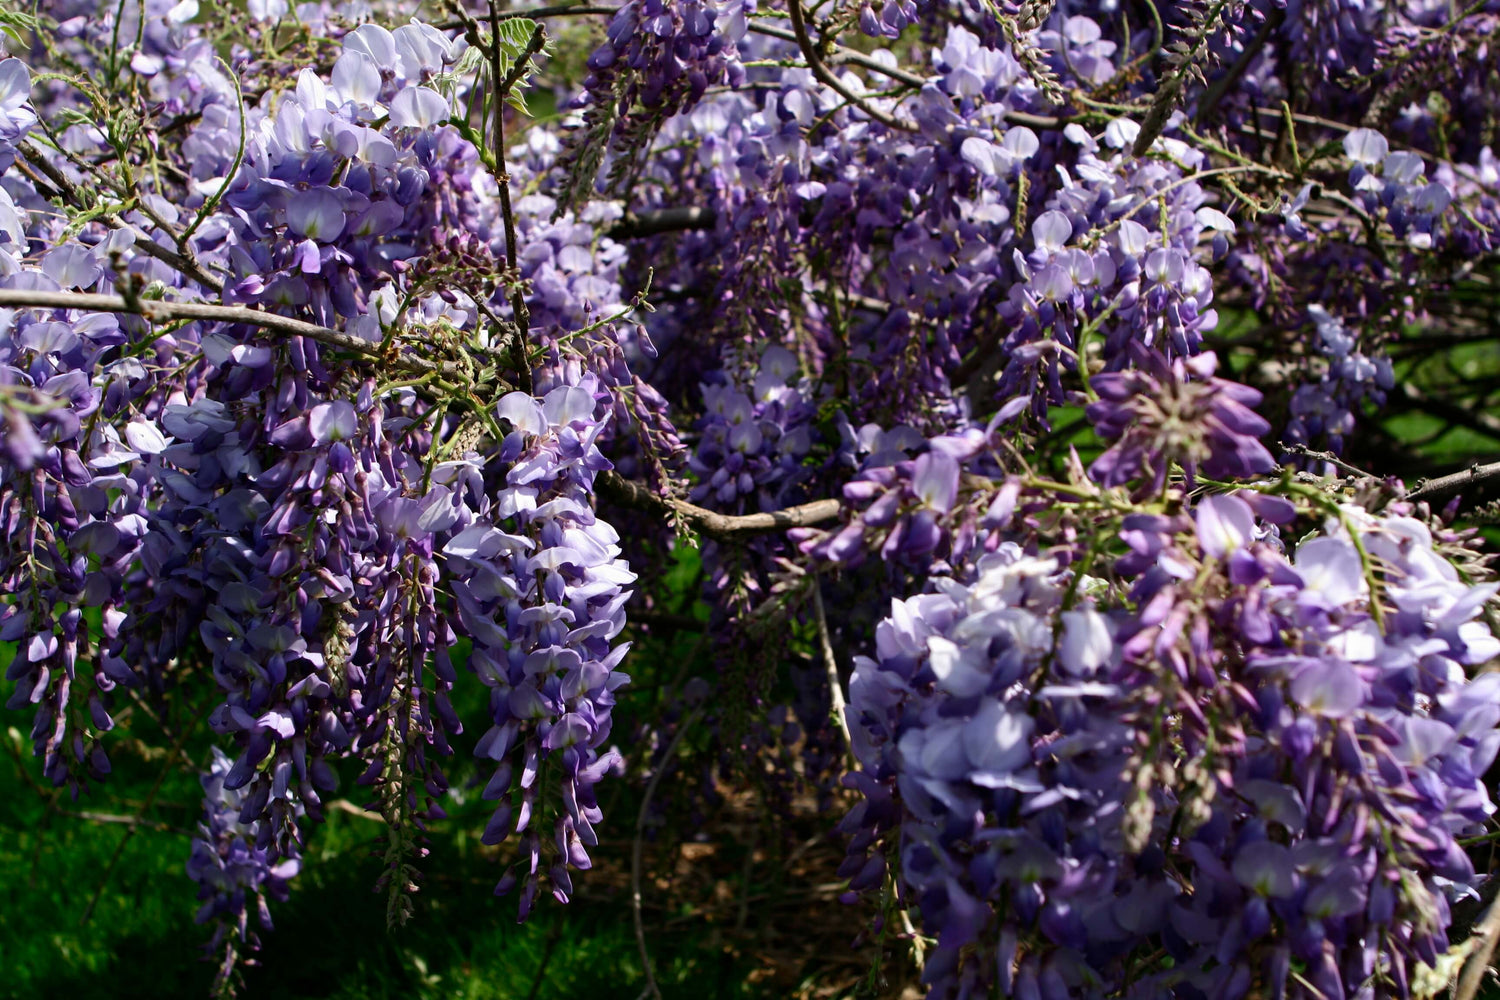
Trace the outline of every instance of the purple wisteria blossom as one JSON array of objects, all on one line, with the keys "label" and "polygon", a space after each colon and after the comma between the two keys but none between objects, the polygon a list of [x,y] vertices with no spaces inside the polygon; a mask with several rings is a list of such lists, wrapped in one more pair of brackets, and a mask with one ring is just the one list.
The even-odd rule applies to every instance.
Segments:
[{"label": "purple wisteria blossom", "polygon": [[211,767],[202,777],[204,817],[187,862],[187,876],[199,884],[199,897],[203,902],[196,916],[197,922],[214,921],[215,931],[207,950],[219,953],[218,983],[228,983],[242,950],[252,951],[259,947],[258,937],[248,924],[252,909],[262,929],[273,929],[267,900],[285,900],[289,881],[298,874],[302,862],[295,856],[274,860],[265,847],[258,846],[258,820],[245,818],[246,794],[227,788],[225,781],[233,761],[216,747]]},{"label": "purple wisteria blossom", "polygon": [[[755,782],[759,838],[844,806],[850,900],[881,900],[872,938],[889,950],[904,908],[931,997],[1410,1000],[1465,955],[1452,903],[1479,886],[1500,730],[1494,573],[1464,517],[1493,477],[1484,467],[1404,493],[1399,481],[1493,431],[1488,354],[1500,232],[1500,96],[1493,69],[1500,3],[1370,0],[1156,5],[1127,0],[797,3],[673,0],[464,11],[431,25],[381,0],[255,0],[211,10],[194,0],[43,0],[0,19],[0,629],[8,705],[48,780],[75,797],[104,790],[117,740],[207,691],[204,820],[188,857],[225,986],[292,883],[344,772],[385,835],[380,881],[390,925],[412,917],[426,839],[450,792],[484,801],[484,840],[525,916],[631,837],[604,823],[604,776],[653,774],[640,832],[716,836],[715,809]],[[1334,481],[1273,465],[1273,423],[1290,443],[1341,451],[1373,477]],[[1473,435],[1418,442],[1418,410]],[[524,112],[537,87],[557,116]]]},{"label": "purple wisteria blossom", "polygon": [[1095,376],[1090,383],[1100,398],[1086,409],[1099,436],[1114,443],[1090,466],[1090,475],[1108,487],[1141,480],[1150,489],[1159,491],[1173,463],[1179,465],[1190,481],[1200,473],[1213,478],[1234,479],[1264,474],[1276,466],[1260,439],[1271,426],[1252,409],[1261,401],[1258,390],[1213,376],[1218,363],[1212,352],[1168,363],[1157,354],[1139,353],[1140,368]]},{"label": "purple wisteria blossom", "polygon": [[[497,892],[521,885],[520,913],[523,920],[532,907],[544,866],[554,896],[565,902],[573,890],[568,870],[592,867],[587,849],[599,843],[594,827],[602,818],[593,787],[604,775],[621,767],[619,753],[607,748],[615,691],[630,679],[617,669],[630,644],[613,642],[624,626],[624,608],[634,576],[619,555],[619,535],[591,509],[590,495],[596,474],[611,467],[596,446],[607,420],[598,419],[597,381],[587,376],[579,385],[554,387],[541,399],[514,392],[498,403],[498,415],[510,428],[502,449],[511,464],[504,486],[477,518],[444,545],[462,629],[475,641],[469,664],[491,691],[492,727],[478,740],[475,755],[497,763],[483,797],[501,801],[484,832],[485,843],[499,843],[513,832],[522,835],[523,860],[504,876]],[[519,803],[504,802],[514,782],[519,786]],[[561,788],[561,807],[553,796]]]},{"label": "purple wisteria blossom", "polygon": [[816,405],[809,397],[810,387],[798,378],[799,365],[794,355],[780,345],[771,345],[760,358],[758,366],[739,379],[722,372],[720,380],[702,385],[705,415],[700,427],[700,438],[688,465],[700,480],[689,495],[696,502],[709,502],[718,509],[738,510],[750,496],[757,498],[753,506],[768,510],[788,505],[787,498],[808,475],[802,464],[812,448]]},{"label": "purple wisteria blossom", "polygon": [[[1058,564],[1005,541],[956,578],[936,577],[926,593],[893,602],[868,655],[856,658],[848,715],[860,768],[845,781],[862,797],[841,828],[852,837],[845,873],[854,892],[876,888],[888,867],[895,870],[901,905],[914,906],[935,946],[923,971],[931,996],[948,998],[993,989],[1018,995],[1089,996],[1127,988],[1158,996],[1244,995],[1257,988],[1293,997],[1353,997],[1370,977],[1388,977],[1395,996],[1446,948],[1449,890],[1472,884],[1475,872],[1456,838],[1479,829],[1495,808],[1480,777],[1500,750],[1500,708],[1493,705],[1493,674],[1469,680],[1468,670],[1500,654],[1500,642],[1475,618],[1497,585],[1468,586],[1434,550],[1432,532],[1400,505],[1380,516],[1346,507],[1352,529],[1381,571],[1371,578],[1345,525],[1337,519],[1286,556],[1273,528],[1296,512],[1284,499],[1242,493],[1204,497],[1193,518],[1135,520],[1130,547],[1154,537],[1154,557],[1121,559],[1119,583],[1136,603],[1066,604],[1077,588]],[[1168,710],[1181,716],[1170,742],[1149,722]],[[1169,969],[1140,964],[1160,947],[1174,959]],[[999,940],[998,962],[981,944]]]}]

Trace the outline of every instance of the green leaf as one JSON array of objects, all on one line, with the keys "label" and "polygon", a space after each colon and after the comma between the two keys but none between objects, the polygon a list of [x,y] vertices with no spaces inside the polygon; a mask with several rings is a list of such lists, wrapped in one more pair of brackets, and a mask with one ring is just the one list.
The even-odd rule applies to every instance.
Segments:
[{"label": "green leaf", "polygon": [[[527,18],[521,17],[499,22],[495,34],[499,48],[499,71],[502,79],[491,82],[496,86],[511,74],[519,58],[526,52],[532,37],[538,27],[537,22]],[[527,113],[524,99],[519,92],[528,85],[533,66],[527,65],[523,70],[507,97],[508,101],[522,113]],[[546,54],[551,48],[550,37],[543,44],[541,52]]]},{"label": "green leaf", "polygon": [[503,53],[507,53],[513,62],[527,46],[537,26],[536,22],[528,18],[518,17],[499,22],[497,37],[501,44]]},{"label": "green leaf", "polygon": [[30,36],[35,32],[39,21],[36,17],[23,11],[17,10],[7,6],[0,6],[0,30],[14,40],[23,51],[31,46]]}]

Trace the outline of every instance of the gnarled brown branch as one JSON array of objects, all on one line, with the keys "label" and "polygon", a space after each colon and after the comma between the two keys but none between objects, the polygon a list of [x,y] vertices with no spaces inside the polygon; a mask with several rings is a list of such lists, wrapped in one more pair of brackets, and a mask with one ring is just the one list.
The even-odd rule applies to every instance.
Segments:
[{"label": "gnarled brown branch", "polygon": [[841,509],[841,502],[835,499],[823,499],[773,512],[742,515],[728,515],[706,509],[685,501],[660,497],[644,486],[610,471],[598,476],[597,484],[600,495],[623,506],[656,513],[675,514],[702,534],[721,539],[753,534],[762,534],[815,525],[834,519]]},{"label": "gnarled brown branch", "polygon": [[795,40],[815,78],[833,90],[851,104],[857,107],[869,117],[890,129],[898,131],[914,131],[912,127],[870,105],[846,86],[825,66],[808,32],[799,0],[788,0],[788,9]]},{"label": "gnarled brown branch", "polygon": [[[132,249],[158,260],[214,292],[223,292],[224,280],[207,272],[195,259],[156,243],[150,235],[133,225],[118,212],[107,212],[99,219],[113,229],[128,231],[135,237]],[[74,209],[89,209],[89,201],[75,185],[31,143],[23,141],[17,147],[24,159],[18,161],[18,168],[32,177],[34,181],[42,179],[38,172],[57,190],[58,196]]]},{"label": "gnarled brown branch", "polygon": [[714,209],[692,206],[678,206],[630,213],[616,223],[607,231],[607,235],[616,240],[649,236],[667,232],[712,229],[716,223],[717,217]]},{"label": "gnarled brown branch", "polygon": [[1434,507],[1440,506],[1457,496],[1463,496],[1467,502],[1466,506],[1472,506],[1480,497],[1482,493],[1488,492],[1500,485],[1500,462],[1482,465],[1476,464],[1463,471],[1425,481],[1407,494],[1406,499],[1415,502],[1425,502]]}]

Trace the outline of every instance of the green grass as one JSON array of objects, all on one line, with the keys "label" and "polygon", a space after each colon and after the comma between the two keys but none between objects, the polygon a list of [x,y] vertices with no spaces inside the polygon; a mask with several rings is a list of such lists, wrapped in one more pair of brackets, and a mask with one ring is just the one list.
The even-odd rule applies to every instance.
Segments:
[{"label": "green grass", "polygon": [[[259,967],[246,970],[243,996],[355,999],[637,997],[644,982],[625,893],[588,886],[589,872],[574,880],[589,895],[564,907],[544,897],[528,924],[515,923],[515,896],[496,899],[491,890],[502,869],[500,860],[477,842],[478,825],[447,822],[435,828],[416,916],[406,927],[386,931],[384,897],[371,893],[381,866],[374,849],[384,846],[382,824],[336,811],[309,844],[308,861],[287,902],[272,907],[277,929],[264,935]],[[122,753],[108,788],[74,803],[35,788],[25,775],[37,771],[19,732],[0,734],[22,756],[0,758],[0,954],[6,962],[0,997],[15,1000],[81,995],[97,999],[206,996],[214,970],[201,956],[208,929],[193,923],[196,900],[184,867],[197,792],[189,775],[173,775],[149,815],[177,829],[137,828],[64,814],[82,812],[128,815],[154,779],[145,763]],[[746,983],[755,964],[735,957],[703,926],[684,923],[685,933],[652,933],[653,958],[664,997],[761,996]],[[628,825],[625,808],[612,816],[614,833]],[[99,899],[86,924],[82,921],[96,892]],[[604,857],[621,852],[619,843],[603,848]]]},{"label": "green grass", "polygon": [[[339,805],[310,836],[304,866],[287,901],[272,904],[275,931],[263,932],[257,966],[244,969],[242,996],[355,1000],[434,998],[635,1000],[645,983],[628,901],[629,856],[643,781],[615,778],[600,787],[605,817],[594,871],[574,873],[575,897],[566,907],[544,894],[526,925],[516,923],[516,895],[496,899],[492,888],[516,853],[514,840],[494,849],[479,842],[489,808],[474,785],[489,778],[467,754],[486,724],[488,691],[465,671],[453,696],[467,732],[455,740],[457,755],[442,762],[454,788],[444,803],[451,817],[433,824],[413,920],[388,931],[385,895],[373,893],[385,846],[385,824],[358,810],[370,793],[356,784],[359,761],[340,762]],[[184,870],[203,799],[196,772],[216,738],[203,720],[219,695],[201,674],[178,691],[167,724],[173,732],[197,717],[179,756],[166,751],[174,742],[144,705],[122,699],[106,742],[114,771],[75,800],[42,780],[22,713],[8,713],[0,739],[0,1000],[40,1000],[79,994],[94,1000],[207,996],[215,971],[203,952],[211,928],[194,923],[196,887]],[[805,937],[800,927],[767,930],[785,914],[802,915],[795,902],[809,879],[782,871],[775,848],[750,865],[757,834],[742,812],[721,825],[666,832],[668,838],[703,839],[716,854],[686,870],[675,843],[646,850],[645,917],[656,976],[664,998],[782,998],[801,973],[801,958],[782,959],[776,986],[765,977],[775,937]],[[633,719],[650,718],[690,658],[698,636],[691,630],[639,641],[627,665],[636,683],[622,691],[614,735],[638,770],[644,763],[629,743]],[[685,547],[670,558],[667,593],[683,596],[676,610],[696,616],[697,553]],[[858,960],[848,945],[868,915],[833,903],[838,917],[817,927],[832,943],[825,953]],[[757,900],[748,920],[734,920],[741,894]],[[826,816],[813,815],[797,839],[831,826]],[[828,882],[838,861],[823,859],[816,878]],[[657,801],[665,803],[685,791],[661,786]],[[8,663],[14,649],[0,644],[0,663]],[[664,889],[655,876],[670,875],[672,889]]]}]

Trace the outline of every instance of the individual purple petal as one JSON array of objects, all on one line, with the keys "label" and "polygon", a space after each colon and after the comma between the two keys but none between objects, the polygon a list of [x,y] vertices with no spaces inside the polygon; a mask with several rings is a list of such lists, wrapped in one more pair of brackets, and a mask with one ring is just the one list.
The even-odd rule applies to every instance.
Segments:
[{"label": "individual purple petal", "polygon": [[357,434],[359,423],[358,414],[353,405],[344,399],[317,405],[309,412],[309,428],[316,444],[325,445],[338,441],[350,440]]},{"label": "individual purple petal", "polygon": [[1372,165],[1381,163],[1388,153],[1389,145],[1385,137],[1373,129],[1367,128],[1358,128],[1350,131],[1344,136],[1342,144],[1345,155],[1357,164]]},{"label": "individual purple petal", "polygon": [[[103,265],[91,249],[71,242],[45,253],[41,260],[42,271],[64,288],[92,288],[103,274]],[[8,60],[0,64],[0,69],[7,63],[19,60]]]},{"label": "individual purple petal", "polygon": [[1294,566],[1304,585],[1298,600],[1310,600],[1325,608],[1332,608],[1350,604],[1364,595],[1367,589],[1358,552],[1348,540],[1329,537],[1319,537],[1306,542],[1298,547],[1294,556]]},{"label": "individual purple petal", "polygon": [[1291,680],[1290,693],[1294,703],[1304,709],[1326,717],[1337,718],[1349,715],[1364,702],[1366,687],[1354,667],[1340,659],[1306,659]]},{"label": "individual purple petal", "polygon": [[961,470],[957,461],[947,454],[933,451],[919,456],[913,466],[911,487],[919,502],[929,509],[942,513],[950,511],[956,501]]},{"label": "individual purple petal", "polygon": [[406,87],[391,100],[389,118],[390,124],[397,127],[428,128],[446,121],[450,116],[448,102],[441,94],[425,87]]},{"label": "individual purple petal", "polygon": [[929,665],[937,678],[937,687],[960,697],[968,697],[982,692],[989,684],[988,658],[983,651],[960,647],[945,637],[935,636],[928,639]]},{"label": "individual purple petal", "polygon": [[1004,169],[1004,157],[1000,150],[987,140],[979,137],[970,137],[965,139],[960,148],[961,157],[982,174],[989,177],[997,176]]},{"label": "individual purple petal", "polygon": [[1028,765],[1031,761],[1030,737],[1035,727],[1034,721],[1026,714],[1014,711],[996,701],[989,701],[962,727],[962,744],[972,768],[971,780],[992,783]]},{"label": "individual purple petal", "polygon": [[1260,895],[1272,898],[1288,898],[1295,892],[1296,886],[1295,872],[1290,852],[1285,846],[1268,841],[1262,840],[1245,845],[1236,852],[1232,866],[1233,875],[1241,885]]},{"label": "individual purple petal", "polygon": [[1337,865],[1311,888],[1304,903],[1304,910],[1308,915],[1321,919],[1330,919],[1344,916],[1360,911],[1365,907],[1368,896],[1368,880],[1361,878],[1354,865],[1344,862]]},{"label": "individual purple petal", "polygon": [[294,194],[288,201],[286,212],[287,226],[297,235],[325,243],[334,241],[344,231],[345,219],[342,203],[337,194],[326,188],[315,188]]},{"label": "individual purple petal", "polygon": [[530,395],[522,392],[512,392],[503,397],[497,406],[497,417],[509,423],[517,430],[525,434],[536,436],[546,433],[548,426],[548,420],[541,405]]},{"label": "individual purple petal", "polygon": [[1071,222],[1064,213],[1054,210],[1041,213],[1033,223],[1032,234],[1038,251],[1047,254],[1057,253],[1063,249],[1071,238],[1073,227]]},{"label": "individual purple petal", "polygon": [[576,386],[560,386],[547,394],[543,401],[542,408],[548,422],[554,426],[562,426],[592,420],[595,408],[595,400],[593,394],[586,389]]},{"label": "individual purple petal", "polygon": [[1252,511],[1247,503],[1235,496],[1223,495],[1211,495],[1201,500],[1196,511],[1197,536],[1205,554],[1214,558],[1224,558],[1227,554],[1246,546],[1253,538],[1254,521]]},{"label": "individual purple petal", "polygon": [[347,48],[334,63],[331,74],[331,83],[342,99],[366,107],[374,105],[378,99],[381,81],[379,66],[368,54]]},{"label": "individual purple petal", "polygon": [[31,80],[29,69],[24,61],[18,58],[7,58],[0,61],[0,112],[9,113],[15,112],[30,100]]},{"label": "individual purple petal", "polygon": [[143,454],[159,454],[167,449],[169,443],[155,424],[145,420],[135,420],[126,425],[124,432],[125,439],[134,450]]},{"label": "individual purple petal", "polygon": [[1078,677],[1090,677],[1114,661],[1115,645],[1108,621],[1104,616],[1090,609],[1064,612],[1061,616],[1063,624],[1063,633],[1057,649],[1058,663],[1069,673]]}]

